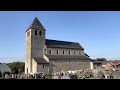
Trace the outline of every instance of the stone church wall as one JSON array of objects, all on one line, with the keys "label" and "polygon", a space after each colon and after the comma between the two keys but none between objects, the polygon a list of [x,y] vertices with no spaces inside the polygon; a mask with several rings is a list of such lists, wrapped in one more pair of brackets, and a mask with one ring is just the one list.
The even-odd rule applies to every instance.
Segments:
[{"label": "stone church wall", "polygon": [[37,72],[45,72],[43,73],[48,74],[49,70],[49,65],[47,64],[37,64]]},{"label": "stone church wall", "polygon": [[84,70],[82,69],[86,70],[84,69],[90,69],[90,61],[84,60],[57,60],[55,61],[51,61],[52,65],[52,68],[51,69],[56,72],[59,72],[63,70],[63,71],[76,70]]},{"label": "stone church wall", "polygon": [[[84,55],[84,50],[80,50],[72,49],[68,49],[54,48],[47,48],[47,54],[50,55],[49,51],[51,50],[51,55],[64,55],[69,55],[69,51],[70,51],[70,55],[80,55],[80,56]],[[57,50],[58,50],[58,54],[57,54]],[[64,50],[64,54],[63,54],[63,50]]]}]

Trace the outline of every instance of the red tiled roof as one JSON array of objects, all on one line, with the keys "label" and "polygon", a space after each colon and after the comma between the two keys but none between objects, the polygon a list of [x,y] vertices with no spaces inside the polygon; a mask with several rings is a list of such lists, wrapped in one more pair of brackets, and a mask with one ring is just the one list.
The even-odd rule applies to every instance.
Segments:
[{"label": "red tiled roof", "polygon": [[108,62],[112,65],[119,65],[120,63],[115,61]]}]

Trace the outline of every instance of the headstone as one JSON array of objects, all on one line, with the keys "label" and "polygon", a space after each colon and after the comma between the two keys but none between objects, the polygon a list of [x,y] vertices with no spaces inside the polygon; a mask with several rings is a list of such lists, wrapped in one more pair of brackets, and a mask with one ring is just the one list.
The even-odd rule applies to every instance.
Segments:
[{"label": "headstone", "polygon": [[70,79],[69,75],[65,75],[60,78],[62,79]]},{"label": "headstone", "polygon": [[7,79],[8,78],[8,74],[5,74],[5,78]]},{"label": "headstone", "polygon": [[17,74],[15,74],[15,78],[17,78]]},{"label": "headstone", "polygon": [[24,78],[23,77],[23,74],[20,74],[20,79]]},{"label": "headstone", "polygon": [[59,79],[59,76],[57,75],[52,76],[53,79]]},{"label": "headstone", "polygon": [[14,78],[14,74],[12,74],[12,78]]}]

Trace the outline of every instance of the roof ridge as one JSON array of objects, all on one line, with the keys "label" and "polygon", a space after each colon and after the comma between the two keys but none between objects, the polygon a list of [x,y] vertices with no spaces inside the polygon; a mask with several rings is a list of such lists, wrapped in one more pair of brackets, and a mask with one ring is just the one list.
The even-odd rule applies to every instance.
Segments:
[{"label": "roof ridge", "polygon": [[65,42],[75,43],[79,43],[80,42],[75,42],[67,41],[59,40],[49,39],[45,39],[48,40],[58,41]]}]

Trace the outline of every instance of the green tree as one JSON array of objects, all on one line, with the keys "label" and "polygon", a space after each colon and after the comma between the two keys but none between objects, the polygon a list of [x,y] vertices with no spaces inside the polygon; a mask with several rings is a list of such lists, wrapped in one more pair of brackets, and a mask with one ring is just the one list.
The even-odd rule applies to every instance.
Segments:
[{"label": "green tree", "polygon": [[7,64],[9,68],[11,68],[13,74],[19,74],[17,73],[21,74],[25,72],[24,71],[25,63],[23,62],[14,62],[6,64],[6,66]]},{"label": "green tree", "polygon": [[104,58],[100,58],[104,61],[108,61]]}]

